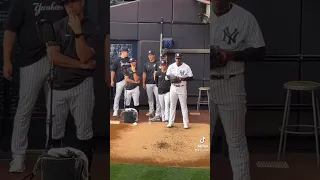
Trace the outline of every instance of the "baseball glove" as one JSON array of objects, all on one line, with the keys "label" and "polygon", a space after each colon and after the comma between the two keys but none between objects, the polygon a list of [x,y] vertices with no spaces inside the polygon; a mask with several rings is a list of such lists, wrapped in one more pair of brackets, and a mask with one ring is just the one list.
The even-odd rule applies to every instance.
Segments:
[{"label": "baseball glove", "polygon": [[169,79],[171,83],[179,83],[182,81],[176,76],[169,76]]},{"label": "baseball glove", "polygon": [[213,69],[225,66],[226,65],[228,60],[223,57],[225,57],[219,48],[219,47],[214,46],[210,46],[210,68]]}]

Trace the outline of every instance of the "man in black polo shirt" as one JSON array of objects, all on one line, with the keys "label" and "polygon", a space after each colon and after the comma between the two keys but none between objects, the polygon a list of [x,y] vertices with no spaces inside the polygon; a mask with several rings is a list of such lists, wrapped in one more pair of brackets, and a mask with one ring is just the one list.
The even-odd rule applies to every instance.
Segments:
[{"label": "man in black polo shirt", "polygon": [[84,16],[83,11],[84,0],[63,0],[61,3],[63,4],[68,14],[68,16],[59,21],[54,24],[54,28],[56,33],[56,41],[50,48],[50,54],[55,67],[55,77],[53,89],[53,105],[52,109],[54,114],[52,128],[52,139],[54,140],[54,144],[60,144],[61,139],[64,137],[67,117],[69,112],[70,111],[74,119],[78,141],[74,144],[75,148],[82,150],[86,155],[89,161],[89,171],[91,164],[93,151],[92,136],[93,138],[92,120],[91,120],[95,102],[93,83],[93,70],[95,67],[95,61],[93,60],[95,53],[94,47],[98,33],[98,27],[93,24],[89,19]]},{"label": "man in black polo shirt", "polygon": [[50,69],[51,64],[46,54],[46,45],[41,42],[37,34],[36,23],[42,19],[45,19],[51,22],[54,22],[63,18],[66,14],[64,8],[58,4],[57,0],[35,0],[31,1],[17,0],[13,0],[9,13],[5,22],[3,44],[4,63],[3,66],[3,77],[10,81],[13,80],[11,76],[13,71],[12,60],[13,48],[16,38],[22,51],[21,54],[22,59],[20,64],[19,95],[18,107],[14,118],[12,140],[11,148],[13,160],[11,162],[9,172],[23,172],[25,169],[25,155],[28,144],[28,134],[30,121],[33,109],[37,99],[39,91],[43,87],[46,94],[48,89],[47,79]]},{"label": "man in black polo shirt", "polygon": [[171,84],[170,81],[166,75],[167,70],[168,66],[168,62],[164,60],[161,60],[160,62],[161,70],[156,72],[155,81],[158,88],[159,100],[161,108],[162,122],[168,122],[169,118],[170,108],[170,88]]},{"label": "man in black polo shirt", "polygon": [[126,82],[124,78],[126,71],[130,66],[128,55],[128,48],[122,48],[121,56],[116,60],[113,63],[111,70],[111,85],[113,88],[116,84],[116,94],[114,98],[114,103],[113,107],[114,113],[113,111],[113,116],[116,117],[118,116],[119,104],[120,98],[123,91],[126,85]]},{"label": "man in black polo shirt", "polygon": [[[154,120],[159,120],[161,119],[160,114],[161,116],[159,100],[158,95],[158,89],[156,86],[156,84],[154,78],[154,71],[155,67],[159,65],[155,57],[155,52],[154,52],[150,50],[148,53],[149,62],[145,63],[143,70],[143,88],[146,89],[148,98],[149,110],[149,112],[145,115],[149,116],[156,115],[151,119]],[[154,113],[154,97],[155,95],[156,103],[156,110]]]},{"label": "man in black polo shirt", "polygon": [[133,99],[134,107],[138,112],[139,114],[139,103],[140,91],[139,87],[140,81],[140,74],[141,73],[137,72],[137,62],[135,58],[130,58],[129,63],[130,61],[131,67],[127,69],[125,76],[125,81],[127,82],[126,89],[126,96],[125,94],[126,100],[126,108],[130,108],[131,101],[131,97]]}]

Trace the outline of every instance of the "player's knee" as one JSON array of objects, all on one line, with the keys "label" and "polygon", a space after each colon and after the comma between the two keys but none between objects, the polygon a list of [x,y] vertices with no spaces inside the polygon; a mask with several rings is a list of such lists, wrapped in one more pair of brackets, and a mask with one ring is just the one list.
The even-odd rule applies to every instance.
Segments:
[{"label": "player's knee", "polygon": [[92,138],[93,136],[93,132],[92,128],[88,128],[84,129],[81,129],[77,130],[77,138],[80,140],[88,140]]},{"label": "player's knee", "polygon": [[52,135],[52,139],[57,140],[58,139],[62,139],[64,136],[65,132],[64,131],[58,132],[54,132],[53,130]]},{"label": "player's knee", "polygon": [[239,148],[244,146],[248,144],[247,143],[246,137],[243,133],[243,135],[236,136],[229,138],[227,138],[227,142],[229,147],[235,148]]}]

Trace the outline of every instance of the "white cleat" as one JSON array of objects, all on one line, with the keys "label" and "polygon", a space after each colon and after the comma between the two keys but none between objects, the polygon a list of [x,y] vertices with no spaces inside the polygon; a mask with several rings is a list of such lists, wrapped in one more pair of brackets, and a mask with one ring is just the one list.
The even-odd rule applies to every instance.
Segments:
[{"label": "white cleat", "polygon": [[169,124],[165,127],[170,128],[174,127],[173,126],[172,124]]},{"label": "white cleat", "polygon": [[189,129],[189,126],[188,125],[184,125],[184,129]]},{"label": "white cleat", "polygon": [[156,117],[150,118],[148,119],[153,122],[156,121],[161,121],[161,119],[162,118],[158,117],[154,116]]},{"label": "white cleat", "polygon": [[113,117],[118,117],[118,113],[116,112],[114,112],[113,115]]},{"label": "white cleat", "polygon": [[11,173],[23,173],[25,170],[26,169],[25,164],[25,159],[23,155],[18,155],[20,156],[15,156],[13,160],[10,162],[10,166],[9,171]]},{"label": "white cleat", "polygon": [[150,112],[145,115],[147,116],[153,116],[154,113],[152,112]]}]

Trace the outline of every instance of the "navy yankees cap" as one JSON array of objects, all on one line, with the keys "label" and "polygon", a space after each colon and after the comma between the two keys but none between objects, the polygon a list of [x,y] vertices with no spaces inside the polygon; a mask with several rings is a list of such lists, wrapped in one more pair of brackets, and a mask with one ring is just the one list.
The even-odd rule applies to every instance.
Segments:
[{"label": "navy yankees cap", "polygon": [[130,63],[135,62],[136,62],[138,61],[134,58],[130,58],[129,61]]},{"label": "navy yankees cap", "polygon": [[182,58],[182,54],[178,53],[176,53],[175,56],[176,59],[181,59]]},{"label": "navy yankees cap", "polygon": [[129,52],[129,49],[127,48],[122,48],[121,51],[128,52]]},{"label": "navy yankees cap", "polygon": [[160,62],[161,67],[162,66],[166,66],[167,64],[167,62],[163,60],[161,61]]},{"label": "navy yankees cap", "polygon": [[149,50],[148,53],[149,54],[155,55],[155,52],[151,50]]},{"label": "navy yankees cap", "polygon": [[167,55],[165,53],[161,53],[163,54],[160,54],[160,58],[165,58]]}]

